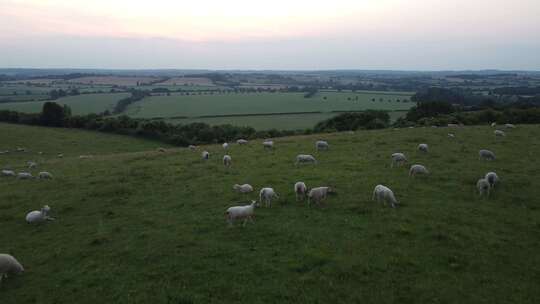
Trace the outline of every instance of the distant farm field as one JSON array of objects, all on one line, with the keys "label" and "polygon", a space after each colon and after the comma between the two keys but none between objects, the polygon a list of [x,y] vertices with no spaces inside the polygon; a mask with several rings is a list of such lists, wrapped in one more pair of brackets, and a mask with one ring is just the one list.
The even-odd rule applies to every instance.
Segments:
[{"label": "distant farm field", "polygon": [[212,81],[211,80],[207,78],[197,77],[173,77],[161,82],[156,84],[159,85],[173,86],[188,85],[197,85],[212,86],[214,85]]},{"label": "distant farm field", "polygon": [[135,77],[113,76],[90,76],[86,77],[82,77],[69,80],[70,83],[85,84],[111,85],[130,86],[134,86],[138,84],[146,84],[155,81],[159,80],[159,78],[153,77]]},{"label": "distant farm field", "polygon": [[[74,96],[70,96],[58,99],[53,101],[62,104],[67,104],[72,110],[72,114],[86,114],[103,112],[106,110],[112,110],[116,104],[118,100],[129,96],[129,93],[111,93],[107,94],[87,94]],[[29,113],[36,113],[41,111],[43,104],[47,101],[41,101],[37,102],[24,102],[0,103],[0,110],[10,110]]]}]

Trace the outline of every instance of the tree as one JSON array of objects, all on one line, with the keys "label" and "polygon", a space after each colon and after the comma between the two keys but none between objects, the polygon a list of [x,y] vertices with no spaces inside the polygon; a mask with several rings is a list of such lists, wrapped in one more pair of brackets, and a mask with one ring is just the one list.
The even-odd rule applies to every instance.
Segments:
[{"label": "tree", "polygon": [[64,107],[54,102],[47,102],[43,105],[42,112],[40,118],[42,124],[48,126],[54,126],[59,127],[63,126],[64,118],[66,117],[66,113],[64,111]]}]

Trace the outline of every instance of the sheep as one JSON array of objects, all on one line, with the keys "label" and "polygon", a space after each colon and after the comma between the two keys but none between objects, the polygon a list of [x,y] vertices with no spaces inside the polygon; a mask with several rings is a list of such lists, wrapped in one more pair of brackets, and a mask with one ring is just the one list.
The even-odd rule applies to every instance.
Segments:
[{"label": "sheep", "polygon": [[1,173],[2,176],[9,177],[7,176],[12,177],[16,176],[16,173],[12,170],[2,170]]},{"label": "sheep", "polygon": [[495,130],[494,132],[495,136],[499,137],[503,137],[506,136],[505,132],[501,130]]},{"label": "sheep", "polygon": [[91,155],[81,155],[80,154],[79,159],[86,159],[93,158],[93,156]]},{"label": "sheep", "polygon": [[244,220],[243,222],[243,227],[249,219],[252,223],[253,222],[254,212],[255,207],[257,204],[257,202],[252,200],[251,204],[250,205],[242,206],[234,206],[227,209],[225,214],[230,227],[234,226],[233,225],[234,221],[239,220]]},{"label": "sheep", "polygon": [[59,158],[63,158],[64,156],[64,154],[60,153],[56,156]]},{"label": "sheep", "polygon": [[295,165],[297,165],[301,163],[312,163],[317,164],[317,160],[311,155],[299,154],[298,156],[297,154]]},{"label": "sheep", "polygon": [[223,149],[226,149],[224,150],[228,149],[229,145],[229,144],[225,142],[225,143],[222,144]]},{"label": "sheep", "polygon": [[391,189],[383,185],[377,185],[374,189],[372,199],[374,201],[385,203],[390,203],[393,208],[395,208],[397,204],[399,204],[394,195],[394,194]]},{"label": "sheep", "polygon": [[300,181],[298,182],[296,182],[294,186],[294,190],[296,197],[296,201],[304,200],[306,195],[307,189],[307,187],[305,183]]},{"label": "sheep", "polygon": [[157,151],[163,153],[167,151],[163,148],[161,147],[160,147],[157,149]]},{"label": "sheep", "polygon": [[318,141],[316,141],[315,146],[317,151],[326,150],[330,149],[329,148],[329,146],[328,142],[320,140]]},{"label": "sheep", "polygon": [[32,161],[28,161],[27,164],[28,168],[31,169],[35,168],[37,167],[37,163]]},{"label": "sheep", "polygon": [[448,133],[448,137],[453,138],[455,138],[455,134],[452,133]]},{"label": "sheep", "polygon": [[493,152],[488,150],[483,149],[479,151],[479,159],[482,160],[495,160],[495,154]]},{"label": "sheep", "polygon": [[203,151],[201,154],[202,159],[204,160],[208,160],[210,155],[211,154],[207,151]]},{"label": "sheep", "polygon": [[263,142],[263,148],[266,150],[270,150],[274,149],[274,142],[270,140],[267,140]]},{"label": "sheep", "polygon": [[235,184],[232,188],[238,192],[242,193],[246,193],[253,192],[253,188],[252,186],[248,184],[244,184],[240,185],[239,184]]},{"label": "sheep", "polygon": [[16,150],[16,152],[26,152],[26,148],[17,147]]},{"label": "sheep", "polygon": [[516,128],[514,124],[507,123],[506,125],[505,123],[505,127],[509,129],[513,129]]},{"label": "sheep", "polygon": [[393,153],[391,156],[392,160],[391,167],[395,167],[393,166],[395,165],[399,166],[407,162],[407,160],[406,156],[402,153]]},{"label": "sheep", "polygon": [[0,283],[4,277],[7,278],[9,274],[19,274],[24,272],[24,269],[22,265],[12,256],[8,254],[0,254]]},{"label": "sheep", "polygon": [[30,212],[26,215],[26,219],[27,223],[32,224],[37,224],[42,223],[46,221],[50,221],[55,220],[54,218],[47,216],[50,211],[50,206],[46,205],[39,211],[35,210]]},{"label": "sheep", "polygon": [[230,167],[232,164],[232,159],[230,155],[224,155],[223,159],[223,163],[225,167]]},{"label": "sheep", "polygon": [[429,174],[429,172],[425,166],[419,164],[415,164],[410,167],[409,174],[410,177],[414,177],[418,174]]},{"label": "sheep", "polygon": [[458,124],[450,123],[447,125],[449,128],[455,128],[460,126]]},{"label": "sheep", "polygon": [[422,143],[423,144],[419,144],[417,148],[418,150],[422,152],[426,152],[427,153],[429,149],[428,144]]},{"label": "sheep", "polygon": [[492,122],[494,123],[490,123],[492,124],[489,126],[494,127],[498,124],[496,122]]},{"label": "sheep", "polygon": [[192,151],[196,150],[197,148],[197,146],[193,145],[189,145],[188,148]]},{"label": "sheep", "polygon": [[261,204],[264,202],[266,207],[271,207],[272,199],[275,198],[279,198],[278,194],[274,191],[274,189],[269,187],[265,187],[260,190],[259,196],[259,200]]},{"label": "sheep", "polygon": [[239,139],[236,141],[238,145],[244,145],[248,143],[248,141],[244,139]]},{"label": "sheep", "polygon": [[19,172],[17,175],[17,179],[32,179],[33,177],[31,173],[25,172]]},{"label": "sheep", "polygon": [[499,179],[498,175],[494,172],[488,172],[485,176],[485,178],[488,182],[489,183],[491,188],[494,188],[496,183],[498,183]]},{"label": "sheep", "polygon": [[318,204],[319,206],[321,201],[322,201],[327,197],[328,193],[330,193],[333,191],[331,187],[318,187],[311,189],[308,194],[308,206],[312,205],[311,204],[311,201],[313,201]]},{"label": "sheep", "polygon": [[478,180],[476,186],[479,192],[480,197],[481,196],[485,196],[489,197],[490,193],[490,184],[488,180],[484,178],[482,178]]},{"label": "sheep", "polygon": [[44,172],[39,172],[38,177],[40,179],[51,179],[53,178],[52,174],[48,173],[50,172],[42,171]]}]

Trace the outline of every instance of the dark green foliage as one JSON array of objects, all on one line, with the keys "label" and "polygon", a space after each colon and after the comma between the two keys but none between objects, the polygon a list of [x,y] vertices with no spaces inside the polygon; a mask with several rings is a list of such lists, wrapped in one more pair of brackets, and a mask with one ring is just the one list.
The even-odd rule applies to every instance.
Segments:
[{"label": "dark green foliage", "polygon": [[436,116],[442,114],[449,114],[454,112],[454,108],[451,104],[446,102],[432,101],[426,101],[422,102],[418,102],[417,105],[409,110],[405,118],[410,121],[417,121],[422,118],[427,117],[431,117]]},{"label": "dark green foliage", "polygon": [[113,111],[113,114],[119,114],[123,112],[129,105],[133,103],[141,100],[145,97],[149,96],[150,94],[149,92],[145,91],[137,90],[133,89],[129,92],[131,92],[131,96],[130,97],[124,98],[118,101]]},{"label": "dark green foliage", "polygon": [[64,109],[69,109],[69,107],[60,105],[54,102],[45,102],[43,106],[42,112],[40,118],[42,125],[47,126],[51,126],[60,127],[64,126],[64,119],[69,116],[70,110],[67,114]]},{"label": "dark green foliage", "polygon": [[321,122],[316,125],[314,129],[315,132],[322,132],[335,130],[336,131],[356,130],[361,128],[366,129],[378,129],[387,127],[391,118],[386,111],[368,110],[368,111],[356,113],[344,113],[330,119]]}]

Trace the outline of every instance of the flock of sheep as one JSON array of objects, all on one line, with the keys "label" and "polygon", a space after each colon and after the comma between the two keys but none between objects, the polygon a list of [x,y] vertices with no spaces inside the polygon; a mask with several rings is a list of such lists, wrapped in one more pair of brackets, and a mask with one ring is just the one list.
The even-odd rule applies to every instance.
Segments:
[{"label": "flock of sheep", "polygon": [[[249,205],[241,206],[234,206],[227,209],[225,213],[228,224],[232,226],[236,221],[243,221],[243,225],[254,219],[255,207],[263,204],[267,207],[271,207],[272,200],[280,197],[272,187],[264,187],[259,192],[258,201],[252,200]],[[303,181],[297,181],[293,188],[297,201],[303,201],[307,197],[308,206],[313,202],[319,205],[329,194],[334,192],[333,188],[326,186],[309,189]],[[9,274],[18,274],[24,271],[23,266],[12,256],[8,254],[0,254],[0,281]],[[373,191],[372,200],[388,204],[395,208],[399,203],[391,189],[384,185],[376,185]],[[480,196],[488,196],[499,181],[498,175],[494,172],[489,172],[478,180],[476,186]],[[45,204],[42,209],[29,212],[26,216],[26,221],[30,224],[36,224],[54,220],[49,214],[51,208]],[[5,169],[0,172],[2,177],[16,177],[20,179],[27,179],[36,178],[29,172],[20,172],[16,174],[13,170]],[[409,170],[409,177],[429,174],[428,169],[422,164],[412,164]],[[391,167],[403,165],[408,162],[404,153],[392,153],[391,158]],[[317,161],[313,155],[299,154],[296,158],[295,165],[306,163],[317,164]],[[232,189],[240,193],[250,193],[255,190],[250,184],[235,184]],[[483,149],[479,151],[479,159],[488,161],[495,160],[495,154],[491,151]],[[316,151],[329,151],[329,146],[328,142],[320,140],[315,142]],[[422,143],[417,146],[417,150],[422,153],[429,153],[429,147],[427,143]],[[226,153],[223,158],[223,165],[229,168],[232,164],[232,157]],[[262,147],[266,150],[274,150],[274,142],[270,140],[265,140]],[[41,179],[52,179],[52,175],[48,172],[43,171],[38,173],[37,177]],[[204,151],[200,154],[203,160],[207,160],[211,157],[209,151]],[[28,170],[37,168],[37,163],[30,160],[27,164]],[[494,130],[495,137],[505,136],[505,132],[501,130]],[[238,139],[237,144],[244,145],[249,142],[244,139]],[[229,143],[223,143],[223,147],[226,152],[229,147]],[[506,128],[515,128],[514,124],[506,124]],[[190,150],[197,151],[197,146],[189,146]],[[23,148],[18,148],[17,152],[25,152]],[[91,156],[84,155],[79,158],[90,158]],[[165,151],[161,147],[158,151]],[[5,154],[8,151],[0,151]],[[63,157],[60,153],[57,157]],[[454,137],[453,133],[448,136]]]}]

